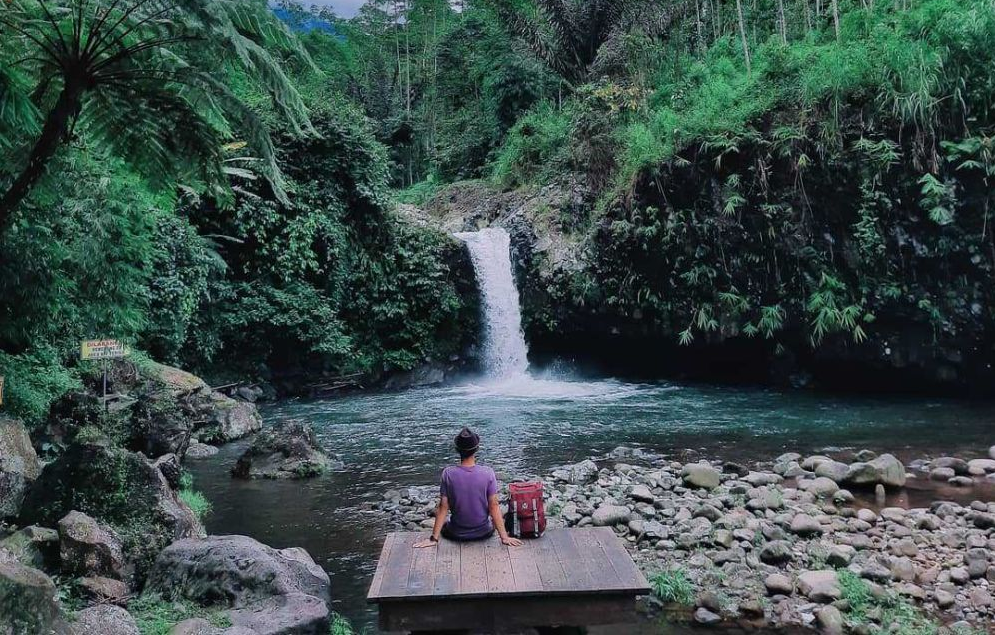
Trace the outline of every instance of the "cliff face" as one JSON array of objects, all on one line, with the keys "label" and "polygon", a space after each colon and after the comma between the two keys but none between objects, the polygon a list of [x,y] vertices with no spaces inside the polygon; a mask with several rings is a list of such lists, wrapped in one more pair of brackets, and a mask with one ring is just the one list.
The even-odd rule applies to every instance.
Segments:
[{"label": "cliff face", "polygon": [[[495,224],[510,231],[526,334],[534,363],[561,357],[605,371],[644,377],[665,377],[873,391],[914,391],[934,393],[982,393],[994,378],[990,363],[995,357],[985,267],[949,273],[954,260],[930,254],[938,238],[912,221],[889,228],[889,240],[908,245],[903,270],[894,277],[898,296],[882,288],[877,296],[863,299],[854,321],[860,336],[843,324],[825,328],[815,339],[816,301],[835,302],[837,315],[850,310],[846,288],[826,287],[826,280],[809,280],[786,264],[806,253],[835,251],[843,263],[855,246],[828,234],[757,232],[751,221],[716,213],[718,225],[703,231],[701,221],[681,217],[681,197],[706,205],[718,204],[712,180],[697,174],[673,175],[662,192],[654,186],[642,189],[653,194],[635,205],[600,208],[583,186],[575,182],[538,189],[501,192],[477,182],[457,184],[443,191],[426,205],[427,214],[449,231],[464,231]],[[765,286],[773,279],[798,274],[797,284],[778,287],[797,296],[769,299],[778,309],[763,308]],[[687,264],[706,251],[728,266],[720,277],[708,272],[708,266]],[[709,292],[727,298],[729,305],[703,309],[702,291],[710,274],[715,279]],[[770,267],[780,257],[786,263],[782,273]],[[836,208],[825,207],[825,217],[840,211]],[[936,298],[931,308],[923,297]]]}]

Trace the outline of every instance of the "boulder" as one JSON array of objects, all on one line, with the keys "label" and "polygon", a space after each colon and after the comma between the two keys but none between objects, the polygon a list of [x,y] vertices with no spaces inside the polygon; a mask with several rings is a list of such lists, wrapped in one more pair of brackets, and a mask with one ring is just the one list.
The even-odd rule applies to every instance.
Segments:
[{"label": "boulder", "polygon": [[813,517],[806,514],[797,514],[792,519],[790,525],[790,532],[804,537],[816,535],[820,535],[825,531],[819,521]]},{"label": "boulder", "polygon": [[72,511],[81,512],[101,523],[141,532],[147,539],[130,545],[129,559],[138,561],[140,578],[151,564],[155,554],[174,539],[204,535],[203,527],[190,509],[179,499],[160,469],[142,455],[99,443],[70,446],[59,458],[45,466],[37,483],[26,498],[21,514],[20,523],[53,526]]},{"label": "boulder", "polygon": [[609,504],[603,504],[594,511],[592,518],[594,526],[614,526],[612,525],[627,523],[632,513],[631,509],[627,507]]},{"label": "boulder", "polygon": [[868,487],[878,485],[897,488],[904,487],[906,480],[905,467],[897,458],[890,454],[883,454],[872,460],[865,462],[857,462],[850,465],[846,475],[842,479],[842,484]]},{"label": "boulder", "polygon": [[202,428],[197,428],[198,439],[211,443],[224,443],[244,437],[259,431],[262,427],[262,420],[257,408],[254,404],[232,399],[219,393],[211,393],[209,400],[200,409],[207,415],[208,423]]},{"label": "boulder", "polygon": [[176,402],[175,398],[165,393],[157,392],[141,396],[132,408],[130,447],[151,457],[158,457],[164,454],[174,454],[182,457],[188,448],[194,427],[194,417]]},{"label": "boulder", "polygon": [[153,465],[163,476],[172,489],[179,489],[181,478],[183,472],[179,457],[175,454],[164,454],[154,461]]},{"label": "boulder", "polygon": [[794,591],[794,584],[790,578],[781,574],[771,574],[765,578],[764,583],[768,594],[773,595],[781,595],[790,596]]},{"label": "boulder", "polygon": [[818,498],[830,498],[839,491],[839,487],[835,480],[827,477],[818,477],[807,484],[807,491]]},{"label": "boulder", "polygon": [[0,416],[0,519],[17,517],[21,508],[21,504],[30,485],[39,477],[42,468],[31,442],[27,430],[21,421]]},{"label": "boulder", "polygon": [[122,604],[126,603],[130,592],[127,584],[119,580],[100,576],[94,577],[84,577],[79,580],[79,585],[84,595],[97,603],[105,603]]},{"label": "boulder", "polygon": [[239,459],[232,471],[234,477],[248,479],[263,478],[274,479],[295,479],[319,475],[332,468],[334,464],[318,447],[317,439],[310,425],[302,422],[291,421],[274,428],[267,429],[260,433]]},{"label": "boulder", "polygon": [[817,621],[821,632],[827,635],[841,635],[845,632],[844,627],[844,621],[841,612],[835,606],[827,606],[820,609],[817,614]]},{"label": "boulder", "polygon": [[681,474],[686,485],[710,490],[716,488],[720,483],[720,475],[719,471],[710,465],[703,463],[692,463],[684,465]]},{"label": "boulder", "polygon": [[814,472],[816,476],[828,478],[834,481],[838,482],[845,478],[849,470],[849,465],[834,460],[830,460],[819,463],[815,468]]},{"label": "boulder", "polygon": [[580,485],[588,483],[596,479],[598,472],[598,467],[592,460],[588,459],[575,464],[562,466],[553,469],[551,473],[554,478],[563,482],[576,485]]},{"label": "boulder", "polygon": [[159,384],[174,396],[182,396],[199,392],[208,391],[209,387],[203,379],[183,370],[147,360],[143,365],[143,372]]},{"label": "boulder", "polygon": [[217,455],[220,449],[215,446],[192,441],[187,450],[183,458],[187,460],[209,458]]},{"label": "boulder", "polygon": [[836,572],[831,570],[821,570],[819,571],[805,571],[798,576],[798,588],[800,592],[814,602],[826,604],[839,600],[842,595]]},{"label": "boulder", "polygon": [[146,591],[182,597],[204,605],[225,605],[240,608],[276,595],[303,593],[327,602],[330,597],[330,584],[328,576],[303,549],[295,548],[276,550],[246,536],[231,535],[184,539],[173,543],[159,554],[146,585]]},{"label": "boulder", "polygon": [[314,596],[303,593],[293,593],[285,595],[278,595],[255,602],[243,607],[232,610],[227,613],[234,628],[242,628],[256,635],[327,635],[329,631],[329,611],[326,601]]},{"label": "boulder", "polygon": [[932,469],[941,468],[951,469],[956,474],[960,475],[967,474],[968,470],[968,463],[964,459],[953,457],[940,457],[931,462]]},{"label": "boulder", "polygon": [[75,634],[79,635],[141,635],[138,627],[133,617],[120,607],[108,604],[99,604],[80,611],[76,616],[76,621],[71,625]]},{"label": "boulder", "polygon": [[0,557],[0,633],[9,634],[36,633],[65,632],[56,628],[60,621],[56,587],[50,578],[39,570],[22,565],[9,557]]},{"label": "boulder", "polygon": [[125,560],[121,540],[113,530],[96,522],[93,518],[74,510],[59,521],[60,553],[63,571],[80,576],[103,576],[123,581],[129,581],[133,572]]},{"label": "boulder", "polygon": [[651,504],[656,501],[656,497],[646,485],[637,484],[630,490],[629,497],[637,501]]},{"label": "boulder", "polygon": [[995,459],[974,459],[968,462],[968,472],[975,475],[982,475],[986,473],[990,473],[995,472]]},{"label": "boulder", "polygon": [[59,536],[56,530],[35,526],[28,526],[12,534],[0,542],[0,548],[6,549],[22,564],[35,568],[53,572],[59,567]]},{"label": "boulder", "polygon": [[989,448],[988,452],[989,458],[995,460],[995,445],[994,445]]},{"label": "boulder", "polygon": [[791,561],[793,556],[790,543],[782,540],[774,540],[766,544],[761,550],[759,556],[761,561],[766,564],[773,565],[780,565]]},{"label": "boulder", "polygon": [[711,626],[720,623],[722,620],[721,616],[704,607],[699,607],[694,613],[694,621],[705,626]]}]

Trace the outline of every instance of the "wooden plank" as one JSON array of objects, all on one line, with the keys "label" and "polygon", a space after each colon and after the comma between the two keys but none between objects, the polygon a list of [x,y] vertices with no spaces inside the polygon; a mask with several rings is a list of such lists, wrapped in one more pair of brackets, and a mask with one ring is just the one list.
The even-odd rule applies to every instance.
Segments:
[{"label": "wooden plank", "polygon": [[569,590],[566,583],[566,575],[560,563],[553,544],[549,537],[553,532],[549,532],[536,541],[533,553],[544,592],[552,592]]},{"label": "wooden plank", "polygon": [[483,594],[488,591],[487,576],[484,554],[484,545],[480,542],[465,542],[459,543],[460,549],[460,585],[457,594]]},{"label": "wooden plank", "polygon": [[516,590],[516,584],[511,562],[510,550],[515,548],[511,548],[502,544],[498,538],[492,538],[485,543],[484,554],[487,578],[488,593],[506,593]]},{"label": "wooden plank", "polygon": [[565,584],[568,589],[578,591],[598,589],[594,579],[588,568],[587,564],[573,540],[571,531],[564,530],[554,530],[545,535],[552,544],[565,575]]},{"label": "wooden plank", "polygon": [[515,592],[520,593],[542,593],[542,583],[537,566],[534,553],[536,541],[532,540],[523,540],[522,546],[509,549],[510,562],[515,580]]},{"label": "wooden plank", "polygon": [[589,528],[582,528],[570,532],[573,539],[589,571],[595,579],[595,587],[607,590],[615,590],[625,588],[623,584],[601,545],[598,541],[596,533]]},{"label": "wooden plank", "polygon": [[458,592],[460,585],[460,544],[443,538],[437,548],[435,577],[434,582],[434,595],[452,595]]},{"label": "wooden plank", "polygon": [[376,569],[368,594],[368,600],[380,597],[382,581],[387,564],[390,558],[391,548],[396,534],[393,532],[387,534]]},{"label": "wooden plank", "polygon": [[384,573],[381,585],[381,597],[402,597],[407,595],[407,587],[408,577],[415,550],[412,545],[418,540],[425,539],[423,534],[405,532],[396,534],[394,540]]},{"label": "wooden plank", "polygon": [[467,630],[473,632],[496,632],[541,627],[607,625],[631,623],[638,619],[634,598],[630,595],[608,594],[594,594],[577,597],[552,596],[548,597],[514,597],[452,598],[415,601],[385,601],[380,604],[380,627],[382,631],[394,632]]},{"label": "wooden plank", "polygon": [[607,560],[614,569],[623,587],[645,593],[649,593],[649,584],[619,540],[612,529],[605,527],[590,530],[604,551]]},{"label": "wooden plank", "polygon": [[413,553],[407,581],[407,594],[413,596],[434,594],[436,565],[440,544],[432,547],[412,549]]}]

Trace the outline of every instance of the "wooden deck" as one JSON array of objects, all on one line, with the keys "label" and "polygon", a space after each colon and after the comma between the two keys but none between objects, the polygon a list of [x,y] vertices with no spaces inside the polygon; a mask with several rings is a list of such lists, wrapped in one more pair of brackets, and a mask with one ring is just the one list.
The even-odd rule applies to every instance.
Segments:
[{"label": "wooden deck", "polygon": [[443,539],[437,547],[414,549],[412,544],[425,538],[425,533],[388,533],[367,599],[379,605],[381,628],[388,631],[414,631],[448,629],[488,631],[519,627],[609,624],[625,622],[634,618],[635,596],[649,593],[649,585],[611,528],[589,528],[552,530],[538,540],[525,540],[522,547],[505,547],[496,536],[482,542],[458,543]]}]

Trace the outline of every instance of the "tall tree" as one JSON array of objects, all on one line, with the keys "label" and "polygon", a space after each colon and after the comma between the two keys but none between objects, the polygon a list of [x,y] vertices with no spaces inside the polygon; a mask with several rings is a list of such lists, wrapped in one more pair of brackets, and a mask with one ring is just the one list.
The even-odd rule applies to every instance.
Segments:
[{"label": "tall tree", "polygon": [[39,130],[26,149],[14,139],[17,120],[0,127],[0,135],[13,150],[7,164],[14,166],[15,175],[0,199],[0,233],[6,229],[15,210],[39,181],[59,147],[71,140],[80,127],[142,174],[162,183],[181,176],[211,183],[222,182],[223,145],[233,128],[245,136],[277,192],[281,192],[279,173],[267,129],[252,110],[240,101],[217,74],[225,61],[239,62],[272,96],[277,109],[299,133],[310,128],[305,106],[278,63],[259,42],[271,43],[307,60],[306,53],[260,0],[12,0],[0,17],[0,41],[18,57],[0,73],[0,101],[22,104],[19,117],[26,128]]},{"label": "tall tree", "polygon": [[651,37],[661,37],[668,32],[677,16],[684,13],[687,2],[661,2],[657,0],[537,0],[524,8],[512,0],[496,0],[495,4],[501,17],[510,28],[527,43],[534,55],[560,76],[568,86],[575,87],[589,81],[595,76],[609,74],[624,69],[626,36],[638,30]]}]

